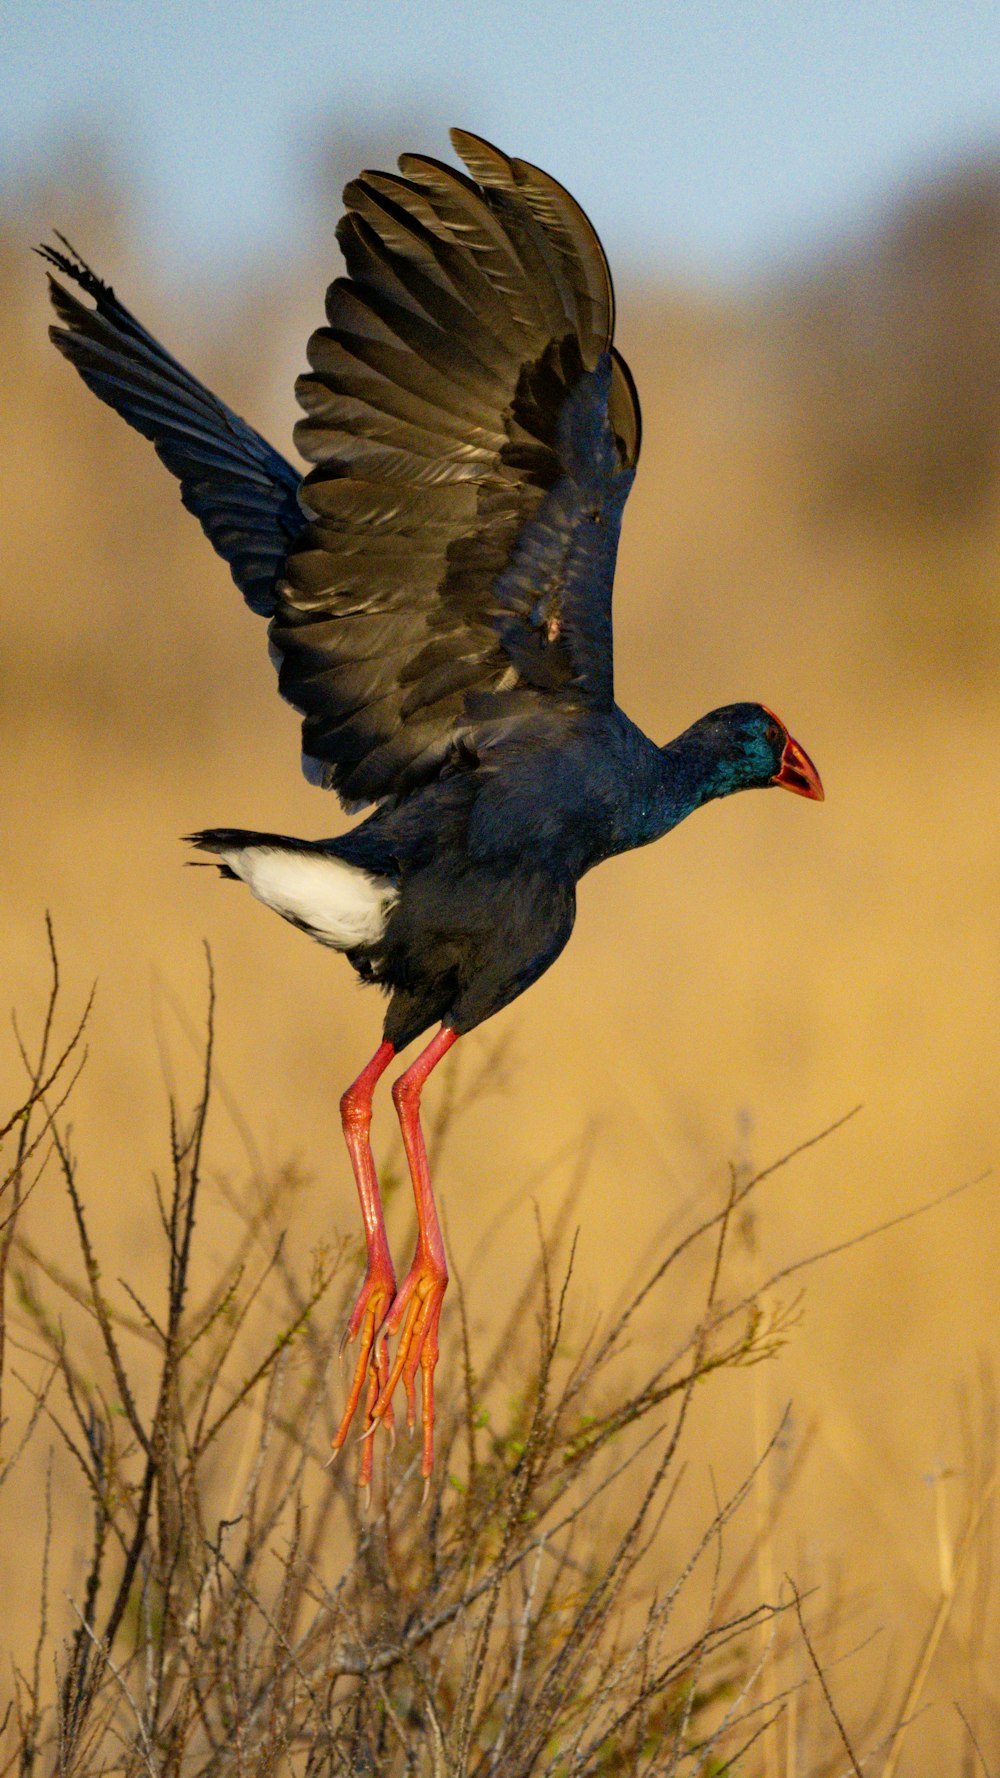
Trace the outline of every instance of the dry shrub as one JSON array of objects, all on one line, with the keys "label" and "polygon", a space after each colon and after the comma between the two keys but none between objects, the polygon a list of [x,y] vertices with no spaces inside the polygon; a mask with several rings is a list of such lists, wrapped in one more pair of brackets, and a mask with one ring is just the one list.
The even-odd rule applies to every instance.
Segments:
[{"label": "dry shrub", "polygon": [[[86,1010],[60,1041],[59,968],[50,928],[52,980],[39,1044],[21,1048],[29,1089],[0,1133],[13,1148],[1,1185],[0,1390],[15,1380],[10,1349],[30,1359],[17,1415],[0,1399],[0,1455],[0,1487],[45,1426],[72,1457],[90,1508],[90,1547],[78,1578],[55,1572],[50,1458],[37,1643],[31,1661],[15,1666],[0,1744],[2,1773],[401,1774],[486,1778],[491,1774],[711,1774],[775,1770],[776,1732],[810,1687],[819,1700],[802,1775],[861,1770],[817,1650],[837,1627],[786,1579],[774,1598],[747,1605],[745,1583],[774,1524],[750,1520],[733,1555],[723,1540],[785,1428],[779,1424],[754,1473],[710,1508],[695,1546],[678,1550],[670,1536],[670,1509],[683,1470],[691,1396],[717,1373],[750,1367],[777,1350],[795,1316],[770,1279],[753,1295],[725,1292],[724,1261],[735,1218],[765,1176],[732,1173],[726,1199],[672,1247],[606,1327],[580,1338],[568,1313],[571,1269],[544,1238],[520,1299],[484,1358],[472,1352],[461,1288],[452,1318],[462,1343],[443,1373],[464,1381],[445,1396],[435,1477],[421,1505],[418,1452],[402,1438],[379,1459],[374,1504],[360,1496],[347,1464],[329,1468],[328,1443],[338,1391],[330,1370],[356,1278],[353,1256],[317,1254],[307,1276],[288,1259],[281,1230],[295,1195],[290,1175],[229,1203],[241,1226],[226,1262],[196,1285],[196,1238],[204,1194],[226,1189],[205,1179],[204,1136],[212,1089],[213,998],[210,992],[201,1088],[188,1115],[170,1103],[170,1179],[150,1199],[162,1260],[159,1300],[141,1301],[125,1280],[109,1291],[91,1239],[64,1108],[80,1071]],[[702,1312],[686,1326],[661,1305],[667,1355],[625,1384],[623,1355],[637,1315],[654,1291],[692,1260],[702,1274]],[[70,1199],[80,1253],[72,1273],[24,1229],[24,1208],[49,1164]],[[872,1713],[891,1763],[919,1697],[918,1670],[899,1710]],[[981,1475],[980,1519],[995,1486],[992,1468]],[[91,1336],[66,1333],[78,1318]]]}]

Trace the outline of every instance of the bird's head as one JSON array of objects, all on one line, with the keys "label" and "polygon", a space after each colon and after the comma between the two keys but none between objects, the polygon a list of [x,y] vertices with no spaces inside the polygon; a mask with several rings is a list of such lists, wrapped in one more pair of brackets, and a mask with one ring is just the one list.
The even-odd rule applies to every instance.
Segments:
[{"label": "bird's head", "polygon": [[685,738],[700,755],[710,798],[724,796],[739,790],[776,785],[813,800],[825,799],[820,776],[806,753],[777,716],[765,706],[752,703],[740,703],[717,709],[695,723]]}]

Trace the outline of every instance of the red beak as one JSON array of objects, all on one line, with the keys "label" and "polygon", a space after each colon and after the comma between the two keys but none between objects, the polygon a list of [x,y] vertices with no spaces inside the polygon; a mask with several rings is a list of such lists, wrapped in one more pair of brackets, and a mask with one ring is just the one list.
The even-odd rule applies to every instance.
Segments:
[{"label": "red beak", "polygon": [[785,742],[779,770],[770,782],[813,800],[824,801],[824,791],[818,772],[806,752],[789,734]]}]

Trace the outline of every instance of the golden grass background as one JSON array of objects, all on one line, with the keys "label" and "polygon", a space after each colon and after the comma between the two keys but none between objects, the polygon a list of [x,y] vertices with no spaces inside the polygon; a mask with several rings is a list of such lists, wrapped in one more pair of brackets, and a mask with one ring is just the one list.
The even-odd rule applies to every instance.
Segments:
[{"label": "golden grass background", "polygon": [[[458,1269],[505,1201],[517,1198],[493,1243],[474,1320],[510,1298],[535,1239],[532,1198],[551,1223],[585,1143],[576,1290],[585,1313],[606,1307],[662,1225],[717,1197],[730,1160],[764,1163],[862,1101],[864,1114],[777,1180],[744,1244],[751,1277],[887,1219],[995,1165],[1000,1149],[997,1078],[1000,714],[1000,167],[988,161],[915,192],[825,256],[745,293],[622,288],[619,337],[640,387],[646,426],[643,462],[627,518],[616,593],[617,695],[631,715],[662,740],[714,705],[749,696],[774,706],[820,766],[828,802],[751,795],[709,808],[657,847],[610,864],[583,883],[574,943],[533,992],[463,1044],[456,1066],[471,1075],[501,1045],[496,1085],[461,1119],[437,1180]],[[276,698],[263,636],[148,446],[91,397],[47,343],[44,275],[26,248],[55,219],[163,341],[283,449],[296,413],[290,386],[335,263],[332,247],[283,270],[245,267],[210,291],[151,279],[143,236],[100,186],[65,170],[3,219],[2,791],[4,1000],[31,1015],[41,1002],[44,908],[51,908],[71,991],[99,982],[89,1064],[75,1103],[75,1144],[107,1275],[142,1280],[149,1259],[149,1168],[164,1151],[163,1078],[155,1027],[182,1073],[194,1059],[183,1026],[201,1020],[206,936],[219,974],[219,1073],[241,1119],[215,1112],[211,1158],[235,1179],[248,1169],[243,1119],[266,1168],[295,1158],[307,1177],[292,1238],[302,1250],[356,1226],[335,1101],[378,1041],[380,1006],[345,967],[207,871],[183,871],[182,833],[220,823],[317,835],[338,830],[344,818],[298,776],[298,718]],[[787,1399],[811,1449],[771,1545],[772,1569],[854,1597],[844,1646],[881,1626],[881,1636],[838,1677],[850,1710],[908,1672],[937,1605],[964,1502],[963,1401],[999,1358],[997,1176],[935,1211],[826,1263],[809,1276],[801,1323],[780,1358],[749,1383],[738,1378],[700,1419],[692,1497],[736,1478]],[[955,1743],[949,1701],[964,1697],[986,1748],[1000,1749],[997,1600],[978,1619],[960,1591],[920,1702],[937,1704],[914,1728],[900,1771]],[[18,1533],[0,1544],[0,1590],[15,1639],[36,1601],[29,1515],[37,1505],[41,1455],[20,1485]],[[29,1215],[53,1228],[65,1214],[53,1179],[41,1185]],[[391,1148],[391,1107],[381,1100],[375,1152]],[[12,1039],[1,1060],[12,1104],[18,1068]],[[318,233],[332,241],[334,195]]]}]

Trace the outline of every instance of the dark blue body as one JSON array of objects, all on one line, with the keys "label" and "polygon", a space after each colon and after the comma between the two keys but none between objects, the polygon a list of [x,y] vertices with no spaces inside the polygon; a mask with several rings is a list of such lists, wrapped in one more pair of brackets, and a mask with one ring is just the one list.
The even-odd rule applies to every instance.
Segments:
[{"label": "dark blue body", "polygon": [[576,882],[596,863],[659,838],[708,799],[772,781],[781,748],[760,705],[734,705],[704,718],[666,748],[658,748],[618,708],[580,713],[571,723],[537,717],[482,751],[475,763],[379,810],[350,834],[321,848],[399,884],[401,893],[379,946],[350,955],[360,974],[392,993],[384,1034],[399,1049],[440,1019],[461,1033],[488,1018],[534,982],[561,952],[574,927]]}]

